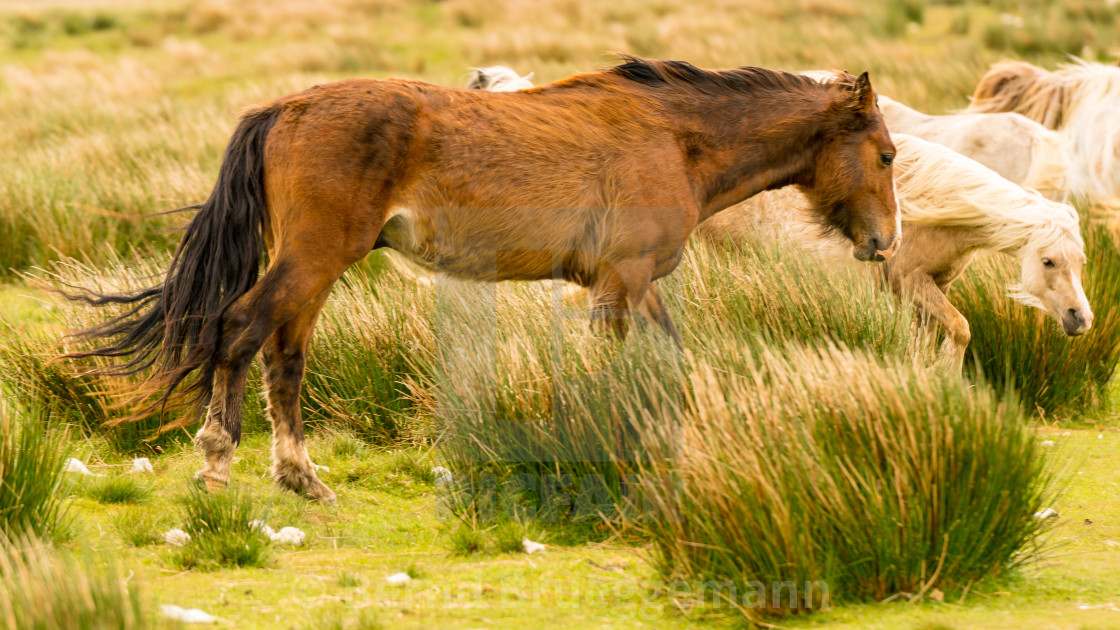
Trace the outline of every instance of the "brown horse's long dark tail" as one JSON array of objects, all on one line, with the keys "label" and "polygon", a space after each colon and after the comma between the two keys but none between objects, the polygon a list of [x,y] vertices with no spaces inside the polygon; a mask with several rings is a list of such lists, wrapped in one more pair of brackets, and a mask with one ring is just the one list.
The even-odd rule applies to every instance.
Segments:
[{"label": "brown horse's long dark tail", "polygon": [[[133,402],[153,400],[145,411],[170,404],[203,408],[209,401],[222,333],[222,313],[257,282],[261,261],[267,214],[264,180],[264,151],[266,140],[280,109],[268,106],[245,114],[226,148],[214,190],[185,228],[184,233],[161,285],[130,293],[114,294],[89,293],[67,297],[94,305],[133,304],[130,310],[100,325],[73,335],[83,340],[107,340],[107,345],[65,355],[61,358],[105,357],[128,358],[125,362],[106,367],[102,372],[115,375],[129,375],[151,370]],[[164,429],[193,423],[194,413]]]}]

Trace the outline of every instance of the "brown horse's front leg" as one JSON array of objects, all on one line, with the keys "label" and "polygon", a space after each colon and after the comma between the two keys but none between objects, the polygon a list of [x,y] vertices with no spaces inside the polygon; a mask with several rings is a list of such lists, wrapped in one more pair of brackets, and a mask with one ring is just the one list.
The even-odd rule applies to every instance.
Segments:
[{"label": "brown horse's front leg", "polygon": [[682,340],[673,323],[656,284],[651,283],[639,307],[639,312],[648,319],[657,323],[674,341],[678,347],[682,346]]},{"label": "brown horse's front leg", "polygon": [[631,309],[640,305],[651,285],[651,262],[643,260],[630,260],[612,265],[606,262],[602,265],[590,290],[591,296],[591,326],[593,330],[611,333],[623,340],[628,332],[632,317]]}]

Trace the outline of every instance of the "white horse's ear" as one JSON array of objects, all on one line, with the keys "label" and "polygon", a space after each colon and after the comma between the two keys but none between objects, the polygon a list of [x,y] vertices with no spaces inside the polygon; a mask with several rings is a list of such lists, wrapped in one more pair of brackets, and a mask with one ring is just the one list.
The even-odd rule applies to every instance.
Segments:
[{"label": "white horse's ear", "polygon": [[489,87],[490,79],[482,68],[472,68],[471,75],[466,86],[466,89],[471,90],[484,90]]}]

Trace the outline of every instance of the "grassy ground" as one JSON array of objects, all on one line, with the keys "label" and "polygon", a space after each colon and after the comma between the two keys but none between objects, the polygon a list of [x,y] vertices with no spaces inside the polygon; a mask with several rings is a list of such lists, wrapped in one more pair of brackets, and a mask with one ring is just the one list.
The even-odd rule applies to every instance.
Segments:
[{"label": "grassy ground", "polygon": [[[657,578],[644,559],[645,547],[620,541],[551,547],[539,554],[480,552],[465,557],[456,552],[450,536],[459,524],[442,509],[438,491],[408,462],[426,460],[423,451],[371,452],[358,456],[336,454],[329,439],[313,439],[309,448],[313,460],[332,469],[321,476],[339,494],[338,508],[313,505],[274,490],[268,478],[269,456],[266,436],[250,435],[238,451],[234,479],[270,507],[270,526],[298,526],[309,534],[306,547],[278,547],[271,567],[203,573],[170,569],[165,543],[136,548],[123,541],[113,525],[119,514],[139,520],[155,535],[179,525],[177,499],[186,493],[189,475],[200,463],[188,449],[157,458],[153,496],[140,505],[103,505],[77,494],[70,509],[76,518],[74,544],[119,553],[123,567],[132,571],[150,609],[163,604],[198,607],[239,628],[312,628],[326,617],[355,622],[364,614],[389,627],[425,628],[520,627],[732,627],[738,623],[735,614],[686,597],[674,599],[655,594]],[[780,623],[789,627],[840,628],[1018,628],[1028,623],[1039,628],[1108,628],[1120,618],[1115,589],[1120,569],[1120,508],[1115,499],[1120,483],[1120,431],[1040,429],[1039,438],[1054,441],[1055,464],[1068,470],[1066,488],[1054,507],[1060,514],[1051,533],[1052,552],[1014,579],[977,585],[961,600],[961,593],[951,593],[945,602],[871,604],[844,607]],[[89,465],[96,474],[123,475],[128,462],[112,459]],[[403,571],[416,577],[406,585],[391,585],[384,578]]]}]

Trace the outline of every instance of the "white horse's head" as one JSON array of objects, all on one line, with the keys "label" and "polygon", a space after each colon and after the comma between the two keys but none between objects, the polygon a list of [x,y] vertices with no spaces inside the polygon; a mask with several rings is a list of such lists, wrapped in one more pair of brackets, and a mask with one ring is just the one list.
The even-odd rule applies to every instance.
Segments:
[{"label": "white horse's head", "polygon": [[504,66],[492,66],[484,68],[473,68],[466,87],[470,89],[485,90],[495,92],[508,92],[534,88],[532,81],[533,72],[521,77],[516,71]]},{"label": "white horse's head", "polygon": [[1082,239],[1075,233],[1065,233],[1055,238],[1033,239],[1023,250],[1021,256],[1021,281],[1012,293],[1013,297],[1047,312],[1060,323],[1067,336],[1079,336],[1091,328],[1094,316],[1081,283],[1082,271],[1086,261]]}]

